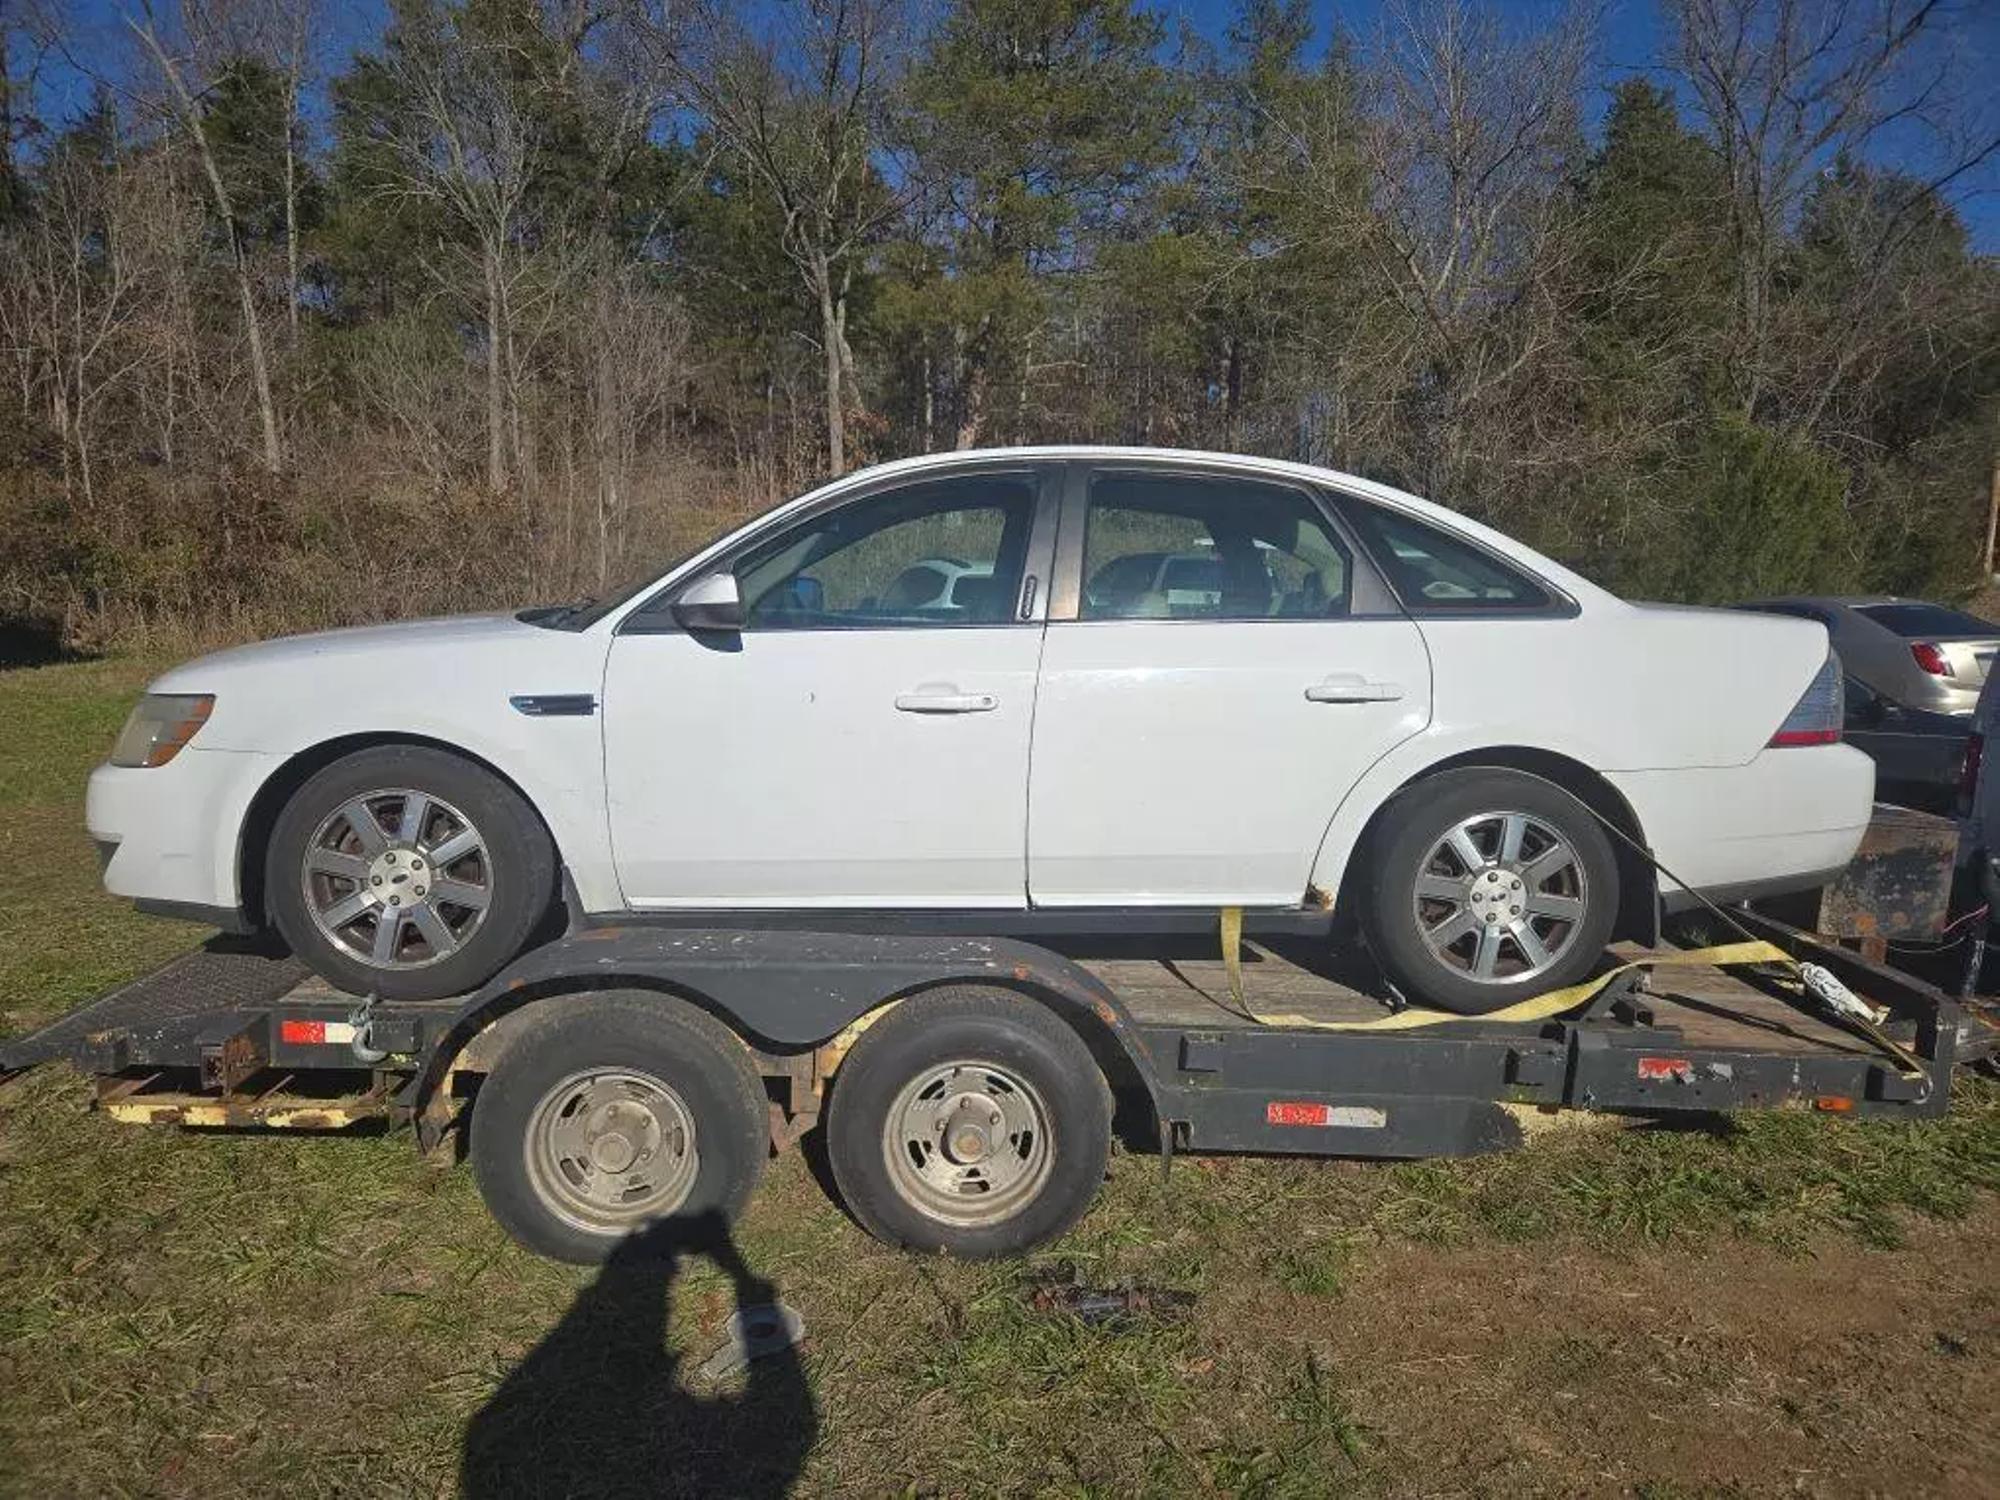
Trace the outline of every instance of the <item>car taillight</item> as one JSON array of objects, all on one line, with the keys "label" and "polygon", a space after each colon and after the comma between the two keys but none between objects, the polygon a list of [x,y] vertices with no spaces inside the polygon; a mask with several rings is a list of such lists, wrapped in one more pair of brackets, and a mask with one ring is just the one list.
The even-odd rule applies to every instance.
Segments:
[{"label": "car taillight", "polygon": [[1927,642],[1913,642],[1909,648],[1917,666],[1923,671],[1933,676],[1948,677],[1955,675],[1947,658],[1936,644]]},{"label": "car taillight", "polygon": [[1770,747],[1825,745],[1840,742],[1843,716],[1843,678],[1838,656],[1831,654],[1768,743]]}]

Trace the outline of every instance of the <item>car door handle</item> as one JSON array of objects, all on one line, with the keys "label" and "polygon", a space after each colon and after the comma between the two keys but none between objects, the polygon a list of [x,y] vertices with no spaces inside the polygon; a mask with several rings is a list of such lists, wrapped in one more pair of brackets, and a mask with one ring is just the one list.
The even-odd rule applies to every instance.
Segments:
[{"label": "car door handle", "polygon": [[986,712],[996,710],[1000,703],[997,695],[982,693],[962,693],[953,689],[928,687],[896,696],[893,703],[899,711],[923,714],[953,714]]},{"label": "car door handle", "polygon": [[1402,699],[1404,690],[1400,684],[1367,680],[1356,674],[1336,674],[1306,688],[1305,696],[1308,701],[1319,703],[1354,703],[1396,701]]}]

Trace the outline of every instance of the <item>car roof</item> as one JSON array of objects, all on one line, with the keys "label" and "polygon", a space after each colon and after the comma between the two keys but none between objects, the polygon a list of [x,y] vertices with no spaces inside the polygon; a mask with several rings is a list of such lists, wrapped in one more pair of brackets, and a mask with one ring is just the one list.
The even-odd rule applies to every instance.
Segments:
[{"label": "car roof", "polygon": [[1189,465],[1238,471],[1339,488],[1462,533],[1527,566],[1569,592],[1597,599],[1615,599],[1606,590],[1510,535],[1444,505],[1381,482],[1331,468],[1291,460],[1213,450],[1089,444],[1042,444],[1014,447],[947,450],[902,458],[853,472],[799,497],[783,510],[808,504],[851,482],[910,475],[967,464],[1075,460]]},{"label": "car roof", "polygon": [[[759,526],[775,525],[821,504],[834,502],[850,487],[985,464],[1073,461],[1176,465],[1237,472],[1335,488],[1476,541],[1578,600],[1594,601],[1596,607],[1618,607],[1625,602],[1589,579],[1513,537],[1449,507],[1380,482],[1329,468],[1283,459],[1208,450],[1109,445],[1047,444],[1016,447],[950,450],[910,456],[850,472],[795,497],[748,523]],[[624,614],[641,606],[651,590],[692,574],[744,533],[738,528],[683,559],[597,623],[615,628]]]}]

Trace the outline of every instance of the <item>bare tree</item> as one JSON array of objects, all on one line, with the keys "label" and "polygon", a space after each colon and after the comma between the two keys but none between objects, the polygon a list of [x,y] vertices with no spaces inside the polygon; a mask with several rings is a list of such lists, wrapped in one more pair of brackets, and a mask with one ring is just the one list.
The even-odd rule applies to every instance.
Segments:
[{"label": "bare tree", "polygon": [[668,410],[683,379],[690,330],[680,308],[657,287],[643,268],[604,256],[584,288],[580,317],[574,321],[578,361],[583,367],[589,444],[595,488],[594,527],[595,587],[605,589],[620,558],[645,440]]},{"label": "bare tree", "polygon": [[906,203],[882,180],[875,159],[888,91],[904,59],[906,16],[899,0],[809,0],[789,10],[791,34],[755,37],[723,0],[703,0],[691,21],[655,21],[649,33],[667,61],[672,84],[779,211],[782,251],[797,269],[817,312],[824,369],[826,438],[830,468],[838,474],[848,467],[847,415],[860,399],[847,323],[852,280],[871,244],[902,212]]},{"label": "bare tree", "polygon": [[[387,65],[400,98],[383,125],[391,173],[380,193],[432,205],[467,237],[478,283],[483,322],[487,486],[496,494],[508,488],[510,476],[507,353],[510,284],[519,267],[539,124],[521,105],[509,78],[510,46],[459,27],[455,13],[428,16],[424,31],[415,29]],[[432,267],[450,285],[458,280],[449,267]]]},{"label": "bare tree", "polygon": [[1361,144],[1371,182],[1368,197],[1336,200],[1340,213],[1363,216],[1352,232],[1368,249],[1380,284],[1401,313],[1404,361],[1414,390],[1431,411],[1422,418],[1421,446],[1431,452],[1425,481],[1436,493],[1449,493],[1464,451],[1464,421],[1479,405],[1530,365],[1554,322],[1510,321],[1507,337],[1495,337],[1501,312],[1536,298],[1559,259],[1563,174],[1579,143],[1579,100],[1591,45],[1591,31],[1580,13],[1564,14],[1533,30],[1511,31],[1494,12],[1457,0],[1430,5],[1400,5],[1390,12],[1377,69],[1377,95]]},{"label": "bare tree", "polygon": [[135,229],[117,161],[100,165],[64,151],[43,172],[38,231],[17,235],[8,250],[15,271],[0,302],[0,327],[21,365],[23,389],[39,393],[60,441],[64,492],[86,513],[95,500],[94,451],[95,414],[111,389],[129,369],[132,354],[123,337],[136,313],[136,280],[128,246]]},{"label": "bare tree", "polygon": [[[1731,190],[1730,229],[1736,264],[1739,338],[1737,383],[1745,411],[1753,414],[1769,383],[1774,270],[1786,235],[1817,175],[1840,157],[1863,157],[1890,128],[1929,139],[1933,160],[1911,183],[1910,210],[1959,181],[2000,151],[2000,133],[1990,108],[1968,110],[1963,88],[1990,90],[1990,78],[1960,79],[1961,56],[1946,31],[1951,9],[1936,0],[1672,0],[1673,55],[1722,158]],[[1892,213],[1881,224],[1883,234],[1899,233],[1903,216]]]},{"label": "bare tree", "polygon": [[251,267],[234,204],[207,131],[198,95],[206,86],[199,69],[216,61],[212,53],[205,59],[195,44],[169,50],[150,5],[138,15],[126,13],[124,20],[153,61],[166,88],[166,105],[171,115],[192,141],[223,232],[238,296],[259,419],[262,465],[267,472],[278,473],[283,466],[283,452],[261,319],[253,289]]}]

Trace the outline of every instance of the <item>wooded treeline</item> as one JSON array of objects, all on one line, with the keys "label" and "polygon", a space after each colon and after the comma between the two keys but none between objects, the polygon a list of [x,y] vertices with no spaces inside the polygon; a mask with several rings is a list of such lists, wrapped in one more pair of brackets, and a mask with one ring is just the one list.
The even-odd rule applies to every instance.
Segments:
[{"label": "wooded treeline", "polygon": [[[3,0],[8,64],[0,93],[0,331],[11,387],[0,432],[0,616],[48,620],[86,643],[163,631],[252,632],[598,593],[728,522],[835,472],[918,450],[1056,439],[1212,447],[1300,458],[1389,480],[1499,524],[1626,593],[1710,601],[1788,589],[1961,593],[1979,575],[2000,412],[2000,266],[1974,251],[1952,199],[1988,174],[1999,145],[1988,68],[1946,7],[1915,0],[1668,0],[1669,45],[1649,74],[1610,67],[1581,14],[1411,0],[1366,34],[1318,34],[1307,0],[1242,0],[1216,45],[1120,0],[393,0],[388,29],[361,53],[328,66],[317,0],[196,0],[123,12],[119,47],[82,58],[60,12]],[[57,110],[38,69],[91,73],[95,90]]]}]

